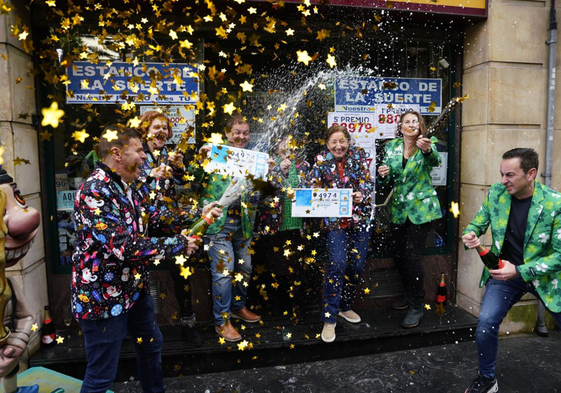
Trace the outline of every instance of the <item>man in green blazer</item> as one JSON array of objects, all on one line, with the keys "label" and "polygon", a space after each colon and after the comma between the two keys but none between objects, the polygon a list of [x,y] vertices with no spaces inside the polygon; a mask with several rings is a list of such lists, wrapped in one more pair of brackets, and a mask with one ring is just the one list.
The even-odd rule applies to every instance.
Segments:
[{"label": "man in green blazer", "polygon": [[535,180],[538,168],[538,155],[535,150],[527,148],[515,148],[504,153],[500,167],[501,183],[493,184],[481,208],[473,220],[465,229],[462,240],[467,248],[472,249],[480,245],[479,236],[483,235],[490,225],[493,241],[491,251],[503,260],[505,267],[495,270],[484,269],[480,285],[486,285],[486,290],[481,308],[476,334],[476,340],[479,357],[479,375],[465,392],[498,392],[498,385],[495,375],[499,328],[507,312],[525,293],[530,292],[543,302],[559,326],[561,326],[561,287],[558,283],[561,279],[561,194],[541,184]]},{"label": "man in green blazer", "polygon": [[[242,337],[230,322],[230,317],[240,319],[248,323],[256,323],[262,318],[246,308],[247,290],[249,285],[252,268],[250,246],[258,199],[257,193],[243,191],[241,196],[229,206],[223,207],[222,215],[215,220],[209,227],[205,236],[205,244],[211,264],[213,311],[216,333],[229,342],[241,341]],[[204,188],[201,195],[201,205],[209,204],[220,199],[232,181],[231,176],[220,174],[203,172],[202,163],[196,169],[192,165],[188,171],[194,174],[195,181],[201,182]],[[228,146],[244,148],[248,145],[250,136],[249,125],[245,118],[238,114],[231,117],[226,123],[225,134]],[[203,145],[199,151],[202,159],[207,158],[211,149],[210,145]]]}]

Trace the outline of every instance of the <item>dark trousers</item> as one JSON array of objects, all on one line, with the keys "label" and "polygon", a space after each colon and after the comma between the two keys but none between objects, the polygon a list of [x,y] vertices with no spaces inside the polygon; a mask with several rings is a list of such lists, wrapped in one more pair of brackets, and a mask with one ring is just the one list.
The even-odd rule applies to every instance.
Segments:
[{"label": "dark trousers", "polygon": [[186,280],[181,274],[181,266],[171,261],[170,264],[170,272],[173,282],[175,294],[177,300],[179,304],[180,310],[180,317],[189,317],[193,315],[193,311],[191,295],[191,275]]},{"label": "dark trousers", "polygon": [[392,224],[392,244],[394,252],[394,260],[400,275],[406,292],[406,296],[411,300],[421,303],[424,297],[424,272],[421,259],[422,252],[424,248],[426,240],[432,226],[432,222],[416,225],[408,219],[403,225]]},{"label": "dark trousers", "polygon": [[128,331],[135,342],[138,376],[144,393],[161,393],[165,391],[162,373],[161,351],[163,344],[163,338],[156,321],[153,299],[150,295],[142,294],[129,311],[116,317],[98,320],[79,320],[80,326],[83,333],[86,351],[87,369],[81,389],[81,393],[102,393],[109,389],[116,376],[122,345]]}]

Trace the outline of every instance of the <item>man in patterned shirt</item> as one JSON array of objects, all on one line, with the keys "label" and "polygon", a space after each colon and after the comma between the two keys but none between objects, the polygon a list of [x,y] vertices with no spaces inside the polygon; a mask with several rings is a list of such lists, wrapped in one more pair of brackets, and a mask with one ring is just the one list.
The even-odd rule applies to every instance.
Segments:
[{"label": "man in patterned shirt", "polygon": [[[147,232],[149,223],[148,215],[144,210],[143,195],[131,184],[137,179],[146,156],[138,134],[135,130],[113,125],[106,127],[100,139],[99,149],[102,161],[97,163],[94,171],[77,192],[74,208],[76,235],[71,288],[73,309],[83,332],[88,364],[81,392],[105,392],[115,379],[122,344],[128,331],[135,341],[139,377],[144,392],[164,392],[161,361],[162,336],[156,321],[153,300],[149,293],[149,261],[173,256],[184,259],[197,250],[196,240],[179,234],[171,237],[148,237]],[[160,218],[150,216],[150,220]]]},{"label": "man in patterned shirt", "polygon": [[476,340],[479,357],[479,374],[465,393],[498,392],[498,384],[494,374],[497,357],[499,327],[510,308],[528,291],[536,296],[547,308],[560,327],[561,325],[561,287],[557,284],[561,276],[561,195],[536,181],[539,160],[536,150],[525,148],[516,148],[504,153],[500,167],[501,182],[492,185],[482,206],[474,219],[465,229],[462,240],[467,248],[472,249],[480,245],[479,238],[490,226],[493,240],[491,252],[503,259],[504,268],[493,270],[484,269],[480,285],[486,287],[476,331]]}]

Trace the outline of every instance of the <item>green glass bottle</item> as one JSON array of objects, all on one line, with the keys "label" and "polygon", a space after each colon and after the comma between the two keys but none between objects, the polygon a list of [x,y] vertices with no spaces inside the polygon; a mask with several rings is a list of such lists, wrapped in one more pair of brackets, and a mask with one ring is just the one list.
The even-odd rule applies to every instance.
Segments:
[{"label": "green glass bottle", "polygon": [[182,234],[186,236],[201,239],[204,235],[213,221],[214,221],[212,216],[209,212],[208,214],[200,218],[193,223],[189,228],[182,231]]},{"label": "green glass bottle", "polygon": [[488,269],[493,270],[500,269],[504,267],[504,262],[497,256],[491,252],[486,248],[481,245],[477,247],[477,250],[481,259]]}]

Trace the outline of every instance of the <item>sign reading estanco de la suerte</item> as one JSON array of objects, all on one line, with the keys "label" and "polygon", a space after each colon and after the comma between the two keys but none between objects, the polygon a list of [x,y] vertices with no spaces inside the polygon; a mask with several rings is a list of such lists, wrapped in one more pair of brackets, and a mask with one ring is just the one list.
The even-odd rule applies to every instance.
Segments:
[{"label": "sign reading estanco de la suerte", "polygon": [[404,78],[370,77],[353,76],[336,77],[335,84],[335,111],[348,112],[369,112],[375,110],[376,105],[418,105],[422,115],[435,115],[440,114],[442,105],[441,99],[442,93],[442,79]]},{"label": "sign reading estanco de la suerte", "polygon": [[137,64],[122,62],[95,63],[85,62],[76,62],[68,69],[67,104],[108,104],[123,103],[134,96],[134,104],[191,104],[199,101],[199,86],[198,71],[195,66],[188,64],[141,63]]}]

